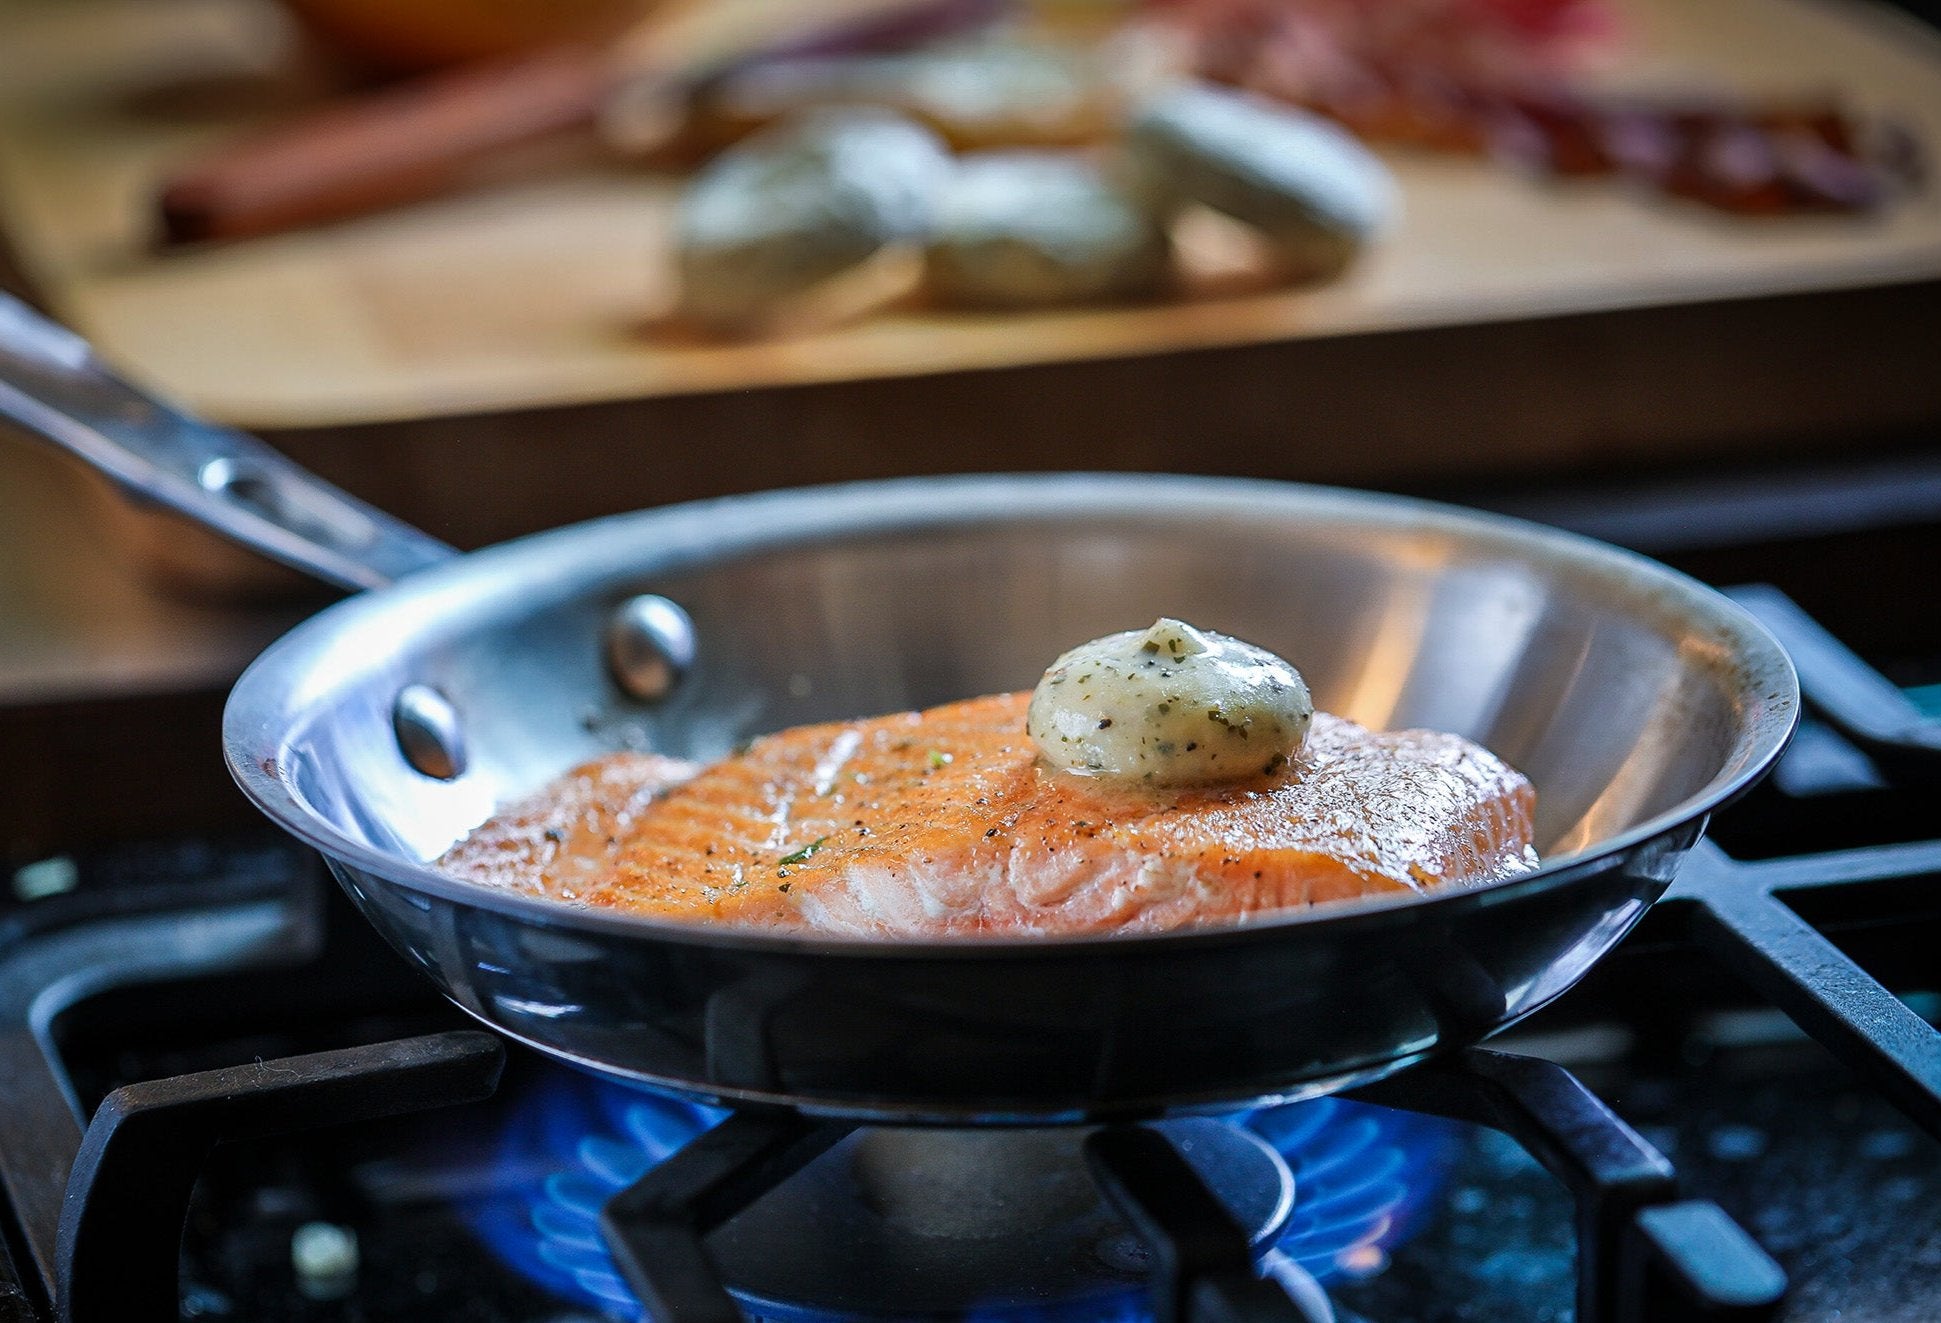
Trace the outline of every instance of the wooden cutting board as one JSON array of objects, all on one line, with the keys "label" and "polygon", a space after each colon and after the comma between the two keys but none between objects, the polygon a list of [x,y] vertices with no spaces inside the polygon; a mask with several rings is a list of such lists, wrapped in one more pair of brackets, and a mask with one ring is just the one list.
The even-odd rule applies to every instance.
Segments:
[{"label": "wooden cutting board", "polygon": [[[1941,189],[1929,188],[1876,217],[1741,221],[1601,183],[1541,183],[1481,162],[1395,154],[1407,208],[1401,228],[1345,280],[1318,290],[1248,294],[1145,307],[1012,315],[904,309],[812,336],[743,346],[684,342],[653,329],[672,292],[664,239],[677,181],[626,168],[584,164],[328,229],[163,255],[149,247],[152,184],[166,163],[316,95],[289,67],[289,34],[274,8],[251,0],[17,0],[0,8],[0,221],[18,266],[47,304],[137,374],[205,413],[256,429],[309,429],[594,403],[1129,357],[1934,280],[1941,275]],[[1895,116],[1933,151],[1941,146],[1941,40],[1911,21],[1861,0],[1627,0],[1628,37],[1608,76],[1622,85],[1806,93],[1832,88],[1859,109]]]}]

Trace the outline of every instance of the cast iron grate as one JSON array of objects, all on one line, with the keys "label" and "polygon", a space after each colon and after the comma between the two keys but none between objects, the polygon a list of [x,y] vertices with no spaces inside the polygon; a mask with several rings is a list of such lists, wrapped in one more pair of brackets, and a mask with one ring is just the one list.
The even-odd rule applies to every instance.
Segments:
[{"label": "cast iron grate", "polygon": [[[10,1107],[0,1130],[0,1175],[15,1218],[0,1266],[0,1323],[51,1316],[77,1323],[177,1316],[176,1247],[200,1159],[218,1142],[462,1102],[492,1092],[504,1051],[491,1035],[462,1031],[133,1084],[110,1093],[82,1134],[71,1084],[41,1034],[55,987],[85,988],[127,978],[131,951],[151,952],[139,974],[153,981],[270,964],[288,981],[293,962],[319,959],[318,939],[290,935],[288,894],[251,887],[53,898],[0,930],[0,1054]],[[1578,1318],[1585,1323],[1772,1316],[1785,1289],[1779,1267],[1711,1202],[1681,1198],[1671,1164],[1563,1068],[1541,1060],[1477,1048],[1360,1091],[1367,1101],[1479,1123],[1509,1133],[1571,1191],[1579,1220]],[[1826,937],[1807,916],[1856,895],[1867,905],[1930,904],[1919,893],[1941,876],[1941,840],[1751,861],[1702,845],[1653,920],[1658,933],[1674,929],[1796,1020],[1932,1134],[1941,1135],[1941,1035]],[[683,1323],[740,1317],[708,1262],[702,1236],[839,1139],[845,1129],[782,1113],[741,1112],[613,1198],[603,1221],[616,1258],[655,1318]],[[1154,1250],[1153,1309],[1162,1323],[1312,1318],[1300,1301],[1255,1277],[1246,1240],[1171,1147],[1140,1127],[1111,1127],[1093,1136],[1087,1157],[1103,1189]],[[1941,730],[1902,695],[1770,589],[1738,592],[1796,655],[1809,702],[1896,787],[1930,785],[1941,773]]]}]

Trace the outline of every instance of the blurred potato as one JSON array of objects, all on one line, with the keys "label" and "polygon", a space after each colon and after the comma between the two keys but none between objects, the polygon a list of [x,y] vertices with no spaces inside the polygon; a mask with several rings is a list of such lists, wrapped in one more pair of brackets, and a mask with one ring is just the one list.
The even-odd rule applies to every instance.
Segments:
[{"label": "blurred potato", "polygon": [[1011,146],[1065,146],[1096,142],[1112,134],[1123,116],[1123,93],[1105,73],[1095,55],[1085,49],[999,39],[965,41],[914,52],[769,61],[736,72],[714,83],[696,100],[694,130],[705,144],[727,144],[793,114],[831,106],[862,104],[882,106],[923,122],[959,151]]}]

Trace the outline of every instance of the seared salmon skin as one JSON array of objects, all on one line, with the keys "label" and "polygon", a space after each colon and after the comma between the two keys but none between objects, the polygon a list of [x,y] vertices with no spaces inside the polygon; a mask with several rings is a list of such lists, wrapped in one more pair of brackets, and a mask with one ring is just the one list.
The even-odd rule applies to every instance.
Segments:
[{"label": "seared salmon skin", "polygon": [[1240,784],[1158,790],[1045,767],[1025,729],[1026,693],[970,699],[919,712],[796,728],[757,740],[746,752],[705,767],[653,755],[616,754],[585,765],[483,824],[439,859],[444,871],[487,885],[662,918],[847,935],[905,937],[1099,933],[1158,930],[1205,922],[1240,922],[1326,901],[1487,881],[1534,869],[1532,784],[1487,750],[1458,736],[1430,731],[1379,732],[1318,712],[1299,758]]}]

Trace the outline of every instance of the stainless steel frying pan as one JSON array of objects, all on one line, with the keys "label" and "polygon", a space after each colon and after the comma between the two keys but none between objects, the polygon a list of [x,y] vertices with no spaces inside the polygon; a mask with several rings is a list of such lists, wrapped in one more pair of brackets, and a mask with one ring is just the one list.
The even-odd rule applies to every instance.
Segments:
[{"label": "stainless steel frying pan", "polygon": [[[283,828],[319,848],[355,903],[393,946],[469,1013],[510,1036],[603,1073],[706,1099],[774,1102],[845,1117],[961,1123],[1101,1119],[1233,1106],[1333,1091],[1493,1034],[1569,988],[1659,897],[1714,810],[1763,775],[1790,736],[1799,699],[1793,669],[1777,643],[1730,601],[1648,560],[1551,530],[1413,501],[1263,482],[1096,475],[918,480],[781,492],[643,512],[563,529],[463,556],[315,481],[248,438],[189,418],[114,378],[79,340],[15,304],[0,303],[0,413],[80,455],[136,491],[360,595],[330,608],[271,647],[235,687],[224,722],[227,758],[242,788]],[[1302,668],[1320,706],[1376,726],[1434,726],[1478,739],[1524,770],[1538,787],[1541,870],[1505,883],[1165,935],[937,942],[832,940],[671,923],[505,894],[441,876],[427,862],[501,803],[582,759],[623,746],[711,759],[755,732],[1026,686],[1072,642],[1176,614],[1276,649]]]}]

